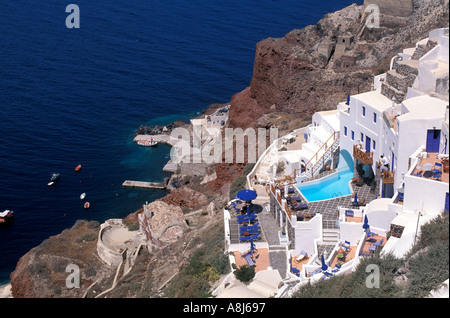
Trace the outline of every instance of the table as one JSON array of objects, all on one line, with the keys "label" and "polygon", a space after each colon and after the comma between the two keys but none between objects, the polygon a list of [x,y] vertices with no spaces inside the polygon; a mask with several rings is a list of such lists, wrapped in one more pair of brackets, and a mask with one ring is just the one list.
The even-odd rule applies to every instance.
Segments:
[{"label": "table", "polygon": [[422,168],[424,171],[431,171],[433,169],[434,165],[431,163],[425,163]]}]

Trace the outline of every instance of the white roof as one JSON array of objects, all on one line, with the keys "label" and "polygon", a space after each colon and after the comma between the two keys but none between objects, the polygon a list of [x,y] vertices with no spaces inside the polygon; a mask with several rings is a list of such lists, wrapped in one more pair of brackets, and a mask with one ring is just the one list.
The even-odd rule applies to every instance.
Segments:
[{"label": "white roof", "polygon": [[241,282],[235,279],[217,298],[267,298],[273,296],[277,293],[279,283],[283,280],[278,270],[269,270],[263,270],[256,273],[254,278],[250,284],[246,285]]},{"label": "white roof", "polygon": [[368,91],[370,92],[360,93],[362,94],[353,95],[352,98],[358,100],[371,107],[381,112],[391,108],[392,106],[392,100],[391,100],[377,91]]},{"label": "white roof", "polygon": [[445,117],[446,106],[448,105],[448,102],[428,95],[423,95],[421,96],[414,97],[404,100],[403,103],[404,107],[408,110],[408,112],[398,117],[399,120],[420,119],[434,118]]}]

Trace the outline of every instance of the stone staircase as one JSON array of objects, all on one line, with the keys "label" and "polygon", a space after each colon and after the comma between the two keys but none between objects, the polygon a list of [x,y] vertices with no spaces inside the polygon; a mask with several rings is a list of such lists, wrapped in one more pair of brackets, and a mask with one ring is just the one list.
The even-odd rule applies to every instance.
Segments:
[{"label": "stone staircase", "polygon": [[340,233],[338,229],[329,229],[323,228],[322,239],[323,243],[326,244],[330,244],[334,245],[338,243],[340,240]]},{"label": "stone staircase", "polygon": [[401,103],[404,99],[406,95],[408,87],[412,87],[415,80],[418,74],[418,70],[419,60],[408,60],[406,61],[398,61],[395,69],[387,72],[386,77],[386,81],[382,84],[381,89],[381,93],[385,96],[391,99],[395,97],[397,103]]},{"label": "stone staircase", "polygon": [[[333,156],[335,151],[339,148],[339,133],[333,132],[330,137],[329,133],[326,139],[323,137],[319,140],[323,143],[319,146],[316,144],[315,152],[312,155],[310,160],[307,164],[306,169],[306,177],[311,178],[318,174],[324,167],[325,164],[331,160]],[[319,125],[315,128],[320,127]]]},{"label": "stone staircase", "polygon": [[418,74],[419,59],[431,50],[438,44],[434,41],[430,40],[423,44],[419,44],[416,48],[413,54],[409,60],[402,61],[401,58],[396,58],[394,62],[393,69],[387,72],[386,76],[386,80],[381,87],[381,93],[390,99],[396,98],[396,103],[401,103],[404,99],[406,95],[408,87],[412,87]]}]

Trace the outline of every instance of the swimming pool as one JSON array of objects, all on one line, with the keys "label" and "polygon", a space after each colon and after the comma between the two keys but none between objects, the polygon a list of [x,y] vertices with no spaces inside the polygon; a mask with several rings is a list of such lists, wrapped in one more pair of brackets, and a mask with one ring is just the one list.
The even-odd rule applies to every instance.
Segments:
[{"label": "swimming pool", "polygon": [[350,188],[349,183],[353,177],[353,172],[350,168],[349,170],[340,171],[328,176],[318,180],[307,182],[303,184],[297,186],[297,188],[302,194],[308,202],[320,201],[348,195],[352,193]]}]

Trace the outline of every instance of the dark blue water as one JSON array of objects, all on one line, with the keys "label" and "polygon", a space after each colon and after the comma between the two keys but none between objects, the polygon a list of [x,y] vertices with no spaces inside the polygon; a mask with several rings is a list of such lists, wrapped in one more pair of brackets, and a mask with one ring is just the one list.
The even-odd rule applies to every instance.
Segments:
[{"label": "dark blue water", "polygon": [[[134,132],[141,124],[166,124],[178,119],[186,120],[210,104],[228,102],[232,95],[247,87],[251,80],[256,42],[269,37],[281,37],[293,29],[316,23],[323,15],[351,4],[352,0],[316,1],[261,0],[243,1],[194,0],[132,1],[116,0],[74,1],[81,9],[81,29],[66,29],[66,6],[74,2],[52,0],[32,1],[16,0],[0,2],[0,168],[0,211],[11,209],[16,212],[14,222],[0,228],[0,284],[7,282],[19,258],[46,238],[72,226],[77,219],[104,220],[114,217],[122,218],[141,207],[143,203],[165,196],[163,191],[122,189],[121,184],[126,179],[161,181],[164,177],[162,168],[168,159],[170,149],[163,145],[153,148],[142,148],[132,143]],[[47,187],[50,175],[53,171],[61,172],[61,179],[54,187]],[[92,208],[86,212],[78,196],[85,191]],[[78,174],[73,171],[78,163],[84,167]]]}]

